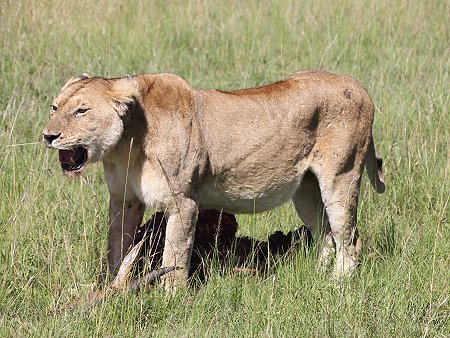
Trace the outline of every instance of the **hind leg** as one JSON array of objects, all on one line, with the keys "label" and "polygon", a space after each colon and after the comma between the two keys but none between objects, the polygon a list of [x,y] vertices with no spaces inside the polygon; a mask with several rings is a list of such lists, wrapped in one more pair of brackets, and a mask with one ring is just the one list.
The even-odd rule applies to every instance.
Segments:
[{"label": "hind leg", "polygon": [[297,191],[293,198],[293,202],[298,215],[311,233],[315,241],[320,244],[319,263],[322,268],[329,266],[335,253],[335,248],[333,239],[331,235],[331,231],[326,213],[324,209],[324,205],[322,201],[320,187],[317,179],[311,171],[307,171],[304,176],[300,187]]},{"label": "hind leg", "polygon": [[356,226],[357,216],[357,207],[359,190],[361,175],[360,170],[353,170],[328,179],[321,183],[322,196],[324,201],[325,208],[329,219],[331,234],[335,244],[336,252],[336,260],[334,270],[334,275],[339,276],[351,274],[357,263],[358,256],[361,248],[361,243]]}]

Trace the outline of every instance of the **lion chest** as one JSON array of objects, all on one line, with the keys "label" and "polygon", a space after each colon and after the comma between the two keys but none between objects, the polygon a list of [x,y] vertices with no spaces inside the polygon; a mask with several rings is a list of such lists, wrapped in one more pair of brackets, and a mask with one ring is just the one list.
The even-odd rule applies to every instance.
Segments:
[{"label": "lion chest", "polygon": [[132,200],[136,198],[148,207],[162,210],[170,203],[171,193],[167,181],[162,173],[146,163],[139,165],[131,166],[123,165],[120,163],[104,163],[105,173],[109,190],[113,199],[121,199]]},{"label": "lion chest", "polygon": [[148,207],[162,210],[170,205],[172,198],[170,188],[163,174],[158,170],[147,164],[145,164],[140,168],[133,171],[130,177],[130,184],[138,199]]}]

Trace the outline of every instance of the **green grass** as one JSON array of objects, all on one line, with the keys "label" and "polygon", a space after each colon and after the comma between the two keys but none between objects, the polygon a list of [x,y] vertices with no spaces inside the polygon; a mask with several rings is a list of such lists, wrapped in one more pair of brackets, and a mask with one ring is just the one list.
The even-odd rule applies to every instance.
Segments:
[{"label": "green grass", "polygon": [[[0,12],[0,336],[116,336],[218,336],[328,337],[343,336],[385,337],[445,337],[450,333],[449,282],[450,278],[449,175],[449,104],[450,34],[448,22],[449,3],[441,0],[419,1],[226,1],[96,1],[8,1],[2,1]],[[159,289],[147,293],[110,297],[90,309],[68,306],[88,293],[106,255],[108,197],[101,166],[92,166],[82,180],[67,180],[61,175],[55,152],[49,151],[41,144],[40,132],[47,119],[50,101],[68,78],[85,72],[99,76],[116,76],[149,72],[176,72],[195,86],[228,89],[259,85],[280,79],[298,70],[318,68],[352,75],[364,83],[377,106],[374,130],[377,150],[385,159],[387,192],[377,196],[364,177],[359,208],[359,226],[364,245],[360,269],[354,277],[339,282],[314,270],[313,254],[299,255],[273,267],[267,276],[236,276],[230,270],[214,271],[206,283],[169,298]],[[289,205],[265,214],[239,217],[241,233],[263,238],[275,228],[289,230],[299,226],[293,207]]]}]

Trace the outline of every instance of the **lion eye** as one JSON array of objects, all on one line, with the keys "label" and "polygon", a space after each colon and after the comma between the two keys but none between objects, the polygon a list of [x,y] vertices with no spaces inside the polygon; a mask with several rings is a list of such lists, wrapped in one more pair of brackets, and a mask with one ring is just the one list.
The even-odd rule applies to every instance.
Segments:
[{"label": "lion eye", "polygon": [[57,110],[57,106],[52,104],[51,106],[50,104],[51,112],[55,112]]},{"label": "lion eye", "polygon": [[90,108],[79,108],[74,112],[74,116],[82,116],[86,114],[89,109]]}]

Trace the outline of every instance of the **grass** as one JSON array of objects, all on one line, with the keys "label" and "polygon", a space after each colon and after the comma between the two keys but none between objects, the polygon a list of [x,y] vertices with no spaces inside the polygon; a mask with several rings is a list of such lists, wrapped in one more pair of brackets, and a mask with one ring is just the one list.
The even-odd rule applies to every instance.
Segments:
[{"label": "grass", "polygon": [[[449,3],[440,0],[420,1],[247,1],[105,1],[31,1],[3,1],[0,11],[0,321],[0,336],[206,336],[333,337],[337,336],[392,337],[445,337],[450,333],[449,284],[450,249],[449,240],[449,101],[450,37],[448,23]],[[360,198],[359,227],[364,243],[361,266],[355,277],[337,282],[314,270],[313,255],[298,255],[283,263],[275,265],[268,276],[236,276],[230,270],[214,271],[206,283],[169,298],[159,289],[146,293],[111,297],[86,310],[81,307],[70,309],[69,305],[88,293],[106,255],[107,215],[108,197],[101,166],[92,166],[82,180],[66,180],[61,175],[55,152],[47,151],[41,143],[40,132],[48,116],[48,107],[53,97],[69,77],[86,72],[92,75],[107,76],[167,71],[179,74],[195,86],[228,89],[259,85],[277,80],[298,70],[320,68],[353,75],[364,83],[377,106],[374,133],[378,151],[385,159],[387,188],[385,195],[376,195],[364,179]],[[291,205],[264,214],[239,217],[241,233],[263,238],[274,229],[292,230],[300,225]]]}]

